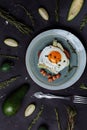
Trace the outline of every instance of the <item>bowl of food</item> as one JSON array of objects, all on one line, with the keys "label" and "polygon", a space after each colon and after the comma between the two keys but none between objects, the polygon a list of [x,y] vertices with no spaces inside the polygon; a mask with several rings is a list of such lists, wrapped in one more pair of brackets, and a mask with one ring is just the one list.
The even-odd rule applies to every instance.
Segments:
[{"label": "bowl of food", "polygon": [[82,43],[75,35],[68,31],[59,29],[53,29],[41,33],[34,38],[30,43],[27,49],[26,54],[26,60],[25,58],[26,66],[27,70],[30,76],[35,83],[42,87],[46,89],[53,90],[59,90],[67,88],[74,84],[75,82],[79,80],[79,79],[83,73],[86,65],[86,52],[84,47]]}]

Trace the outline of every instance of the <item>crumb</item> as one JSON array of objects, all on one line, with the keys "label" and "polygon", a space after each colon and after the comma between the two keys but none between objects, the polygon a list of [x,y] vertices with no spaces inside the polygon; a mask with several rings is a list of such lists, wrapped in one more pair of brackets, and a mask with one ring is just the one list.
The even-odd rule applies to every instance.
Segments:
[{"label": "crumb", "polygon": [[5,23],[7,26],[9,22],[6,20]]},{"label": "crumb", "polygon": [[29,77],[25,77],[25,80],[29,79],[27,78]]}]

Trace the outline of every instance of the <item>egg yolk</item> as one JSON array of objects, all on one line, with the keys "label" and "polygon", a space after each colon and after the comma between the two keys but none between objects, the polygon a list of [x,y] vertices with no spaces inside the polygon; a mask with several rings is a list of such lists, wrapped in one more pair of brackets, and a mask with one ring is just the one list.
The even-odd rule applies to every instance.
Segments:
[{"label": "egg yolk", "polygon": [[53,51],[49,53],[48,58],[52,63],[56,63],[57,64],[60,60],[61,62],[61,54],[57,51]]}]

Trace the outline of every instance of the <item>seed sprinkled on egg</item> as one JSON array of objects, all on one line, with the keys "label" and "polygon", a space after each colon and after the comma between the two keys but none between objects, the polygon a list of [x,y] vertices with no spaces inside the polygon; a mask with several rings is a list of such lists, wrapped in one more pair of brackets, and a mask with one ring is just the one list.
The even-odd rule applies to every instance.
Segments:
[{"label": "seed sprinkled on egg", "polygon": [[67,62],[65,60],[62,62]]}]

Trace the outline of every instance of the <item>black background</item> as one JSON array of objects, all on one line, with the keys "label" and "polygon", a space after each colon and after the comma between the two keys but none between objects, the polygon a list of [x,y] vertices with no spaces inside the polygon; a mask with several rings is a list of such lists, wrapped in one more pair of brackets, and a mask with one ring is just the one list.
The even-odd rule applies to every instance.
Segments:
[{"label": "black background", "polygon": [[[39,86],[35,84],[28,74],[26,69],[25,60],[26,50],[31,40],[37,35],[41,32],[50,29],[64,29],[69,31],[76,35],[82,42],[86,50],[87,42],[87,26],[84,28],[82,32],[80,32],[80,24],[82,19],[87,12],[87,0],[86,0],[82,9],[78,16],[73,20],[69,22],[67,22],[67,14],[71,4],[72,0],[60,0],[59,3],[59,20],[57,23],[55,19],[55,14],[56,0],[4,0],[0,0],[0,7],[4,9],[9,12],[20,21],[30,26],[32,26],[31,21],[22,8],[15,6],[18,4],[22,5],[31,13],[34,18],[35,23],[32,35],[31,36],[27,35],[24,35],[17,30],[14,26],[10,25],[10,22],[7,26],[4,19],[0,18],[0,53],[3,54],[14,55],[19,56],[19,60],[13,60],[15,64],[14,68],[9,72],[7,73],[0,72],[0,81],[3,81],[10,78],[10,77],[18,75],[21,75],[21,78],[16,81],[5,88],[0,90],[0,96],[5,95],[1,100],[0,98],[0,130],[27,130],[32,120],[35,116],[39,110],[42,104],[44,105],[44,110],[42,115],[35,125],[32,128],[32,130],[37,130],[39,126],[39,125],[44,123],[48,125],[49,129],[50,130],[58,130],[57,125],[56,118],[54,110],[54,108],[58,108],[58,109],[61,119],[62,130],[65,130],[67,127],[67,116],[66,111],[64,105],[70,105],[73,107],[75,106],[77,110],[77,117],[76,122],[75,129],[82,130],[86,130],[87,128],[87,105],[83,105],[75,104],[75,105],[70,102],[61,101],[57,100],[47,100],[45,99],[39,100],[31,97],[35,91],[42,91],[48,93],[52,93],[58,95],[71,95],[76,94],[83,95],[87,96],[87,90],[80,90],[79,85],[83,83],[87,85],[87,72],[86,74],[87,67],[86,67],[84,72],[81,77],[74,85],[67,89],[58,91],[52,91],[44,89]],[[6,117],[2,112],[2,104],[7,95],[24,83],[29,83],[30,87],[30,88],[23,101],[22,105],[20,109],[16,115],[11,117]],[[25,118],[24,115],[25,108],[33,101],[36,105],[36,109],[34,113],[29,117]],[[9,37],[15,39],[19,42],[19,46],[16,48],[12,48],[8,46],[7,46],[3,43],[4,39]],[[49,13],[50,18],[49,21],[44,21],[38,13],[38,7],[42,7],[46,8]],[[0,57],[0,64],[7,58],[4,58]]]}]

